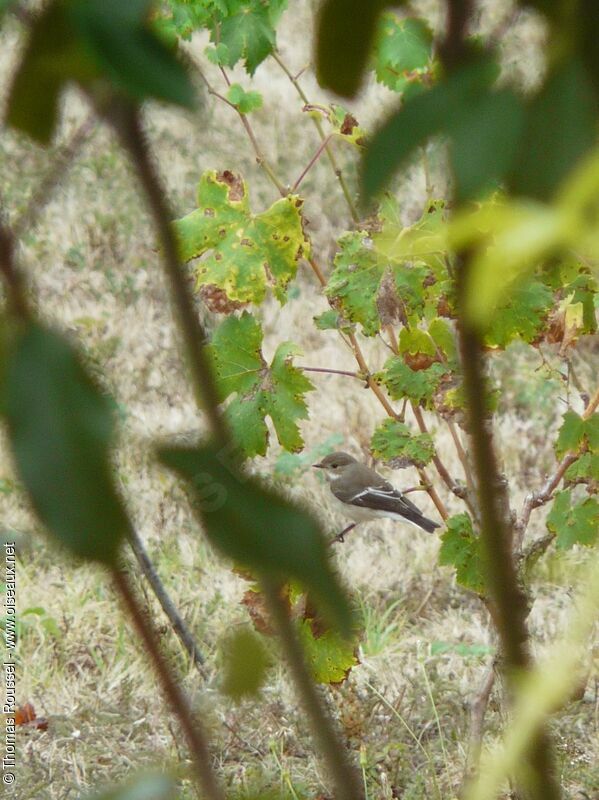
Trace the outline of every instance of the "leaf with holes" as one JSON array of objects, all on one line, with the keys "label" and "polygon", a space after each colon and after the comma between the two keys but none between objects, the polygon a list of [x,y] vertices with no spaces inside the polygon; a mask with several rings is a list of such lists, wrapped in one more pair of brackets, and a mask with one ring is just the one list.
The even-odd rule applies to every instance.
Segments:
[{"label": "leaf with holes", "polygon": [[114,431],[113,402],[95,385],[72,345],[60,334],[35,322],[28,322],[11,341],[5,364],[2,404],[8,425],[9,436],[18,472],[37,514],[52,535],[72,553],[80,557],[110,565],[116,560],[120,544],[128,529],[128,519],[112,478],[109,453]]},{"label": "leaf with holes", "polygon": [[269,286],[281,303],[285,303],[287,286],[295,276],[299,259],[310,254],[310,244],[303,231],[301,210],[303,202],[298,196],[288,196],[277,201],[268,210],[256,215],[251,214],[246,184],[240,177],[228,171],[221,172],[211,171],[203,174],[198,187],[197,210],[174,222],[181,258],[186,261],[202,257],[195,267],[198,286],[212,284],[224,290],[231,301],[261,303]]},{"label": "leaf with holes", "polygon": [[399,320],[405,321],[424,309],[424,285],[431,271],[426,265],[418,263],[394,264],[374,247],[372,240],[365,231],[345,233],[338,242],[338,251],[334,261],[335,267],[329,279],[325,294],[337,301],[349,321],[361,324],[364,334],[368,336],[376,335],[382,324],[390,324]]},{"label": "leaf with holes", "polygon": [[573,503],[571,493],[568,489],[558,493],[555,498],[546,522],[548,530],[556,534],[557,546],[561,549],[568,549],[576,544],[589,546],[595,544],[599,536],[599,503],[595,497],[589,497],[584,500]]},{"label": "leaf with holes", "polygon": [[300,450],[304,444],[296,421],[309,417],[304,395],[315,387],[298,368],[293,366],[292,358],[300,352],[293,343],[285,342],[279,345],[270,366],[265,361],[261,351],[262,341],[262,328],[252,315],[245,312],[239,317],[230,316],[216,330],[208,349],[213,361],[218,391],[222,400],[234,394],[235,396],[226,409],[226,416],[235,438],[245,457],[266,454],[269,439],[265,417],[270,416],[276,431],[279,442],[287,450],[295,452]]},{"label": "leaf with holes", "polygon": [[430,462],[435,453],[434,443],[430,434],[413,434],[406,424],[388,418],[375,430],[371,442],[371,447],[373,454],[376,458],[381,459],[395,468],[403,468],[409,466],[423,467]]},{"label": "leaf with holes", "polygon": [[393,400],[406,398],[429,407],[435,393],[438,389],[442,378],[448,371],[448,367],[439,363],[434,363],[422,370],[414,370],[398,357],[393,357],[386,364],[382,378]]},{"label": "leaf with holes", "polygon": [[442,543],[439,553],[439,565],[450,565],[455,567],[457,580],[462,586],[479,594],[485,594],[484,565],[480,538],[474,534],[471,520],[468,514],[462,513],[449,518],[446,522],[446,530],[441,537]]},{"label": "leaf with holes", "polygon": [[305,619],[299,623],[299,634],[305,657],[314,679],[319,684],[340,684],[346,680],[351,669],[359,663],[356,653],[357,643],[343,638],[336,632],[332,630],[325,631],[319,635],[315,635],[313,620]]}]

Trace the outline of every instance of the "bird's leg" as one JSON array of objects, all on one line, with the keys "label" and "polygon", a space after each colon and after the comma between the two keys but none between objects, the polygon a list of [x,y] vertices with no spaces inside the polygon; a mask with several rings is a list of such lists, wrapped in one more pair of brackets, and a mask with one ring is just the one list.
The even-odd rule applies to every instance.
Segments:
[{"label": "bird's leg", "polygon": [[357,523],[352,523],[345,528],[336,536],[331,540],[331,544],[337,542],[343,543],[345,535],[354,528],[355,528]]},{"label": "bird's leg", "polygon": [[411,487],[407,489],[403,489],[401,490],[401,494],[406,495],[404,494],[412,493],[418,491],[426,491],[428,490],[426,486],[422,485],[418,485],[418,486]]}]

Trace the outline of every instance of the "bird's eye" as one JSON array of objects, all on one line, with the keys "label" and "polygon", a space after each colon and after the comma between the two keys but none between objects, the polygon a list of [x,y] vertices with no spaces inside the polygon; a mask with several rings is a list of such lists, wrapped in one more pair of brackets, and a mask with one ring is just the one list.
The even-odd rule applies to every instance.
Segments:
[{"label": "bird's eye", "polygon": [[336,469],[338,465],[339,464],[334,463],[331,465],[333,469]]}]

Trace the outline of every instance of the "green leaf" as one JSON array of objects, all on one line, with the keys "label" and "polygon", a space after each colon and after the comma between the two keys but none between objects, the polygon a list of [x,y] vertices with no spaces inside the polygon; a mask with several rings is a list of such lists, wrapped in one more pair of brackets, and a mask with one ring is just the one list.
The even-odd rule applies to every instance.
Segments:
[{"label": "green leaf", "polygon": [[54,331],[32,321],[15,337],[8,355],[6,366],[3,403],[17,469],[37,514],[52,535],[77,556],[114,565],[120,544],[128,529],[128,519],[113,482],[109,460],[109,450],[113,435],[113,402],[96,387],[71,344]]},{"label": "green leaf", "polygon": [[[449,75],[445,82],[437,84],[427,91],[408,97],[398,111],[394,112],[372,137],[365,153],[362,168],[362,185],[366,197],[373,197],[386,185],[393,175],[407,160],[418,146],[424,145],[430,137],[445,131],[451,136],[455,130],[458,136],[465,134],[462,126],[465,116],[471,114],[471,109],[480,103],[497,74],[497,68],[494,62],[488,57],[478,58]],[[488,173],[480,173],[481,184],[488,179]],[[485,147],[486,154],[490,148]]]},{"label": "green leaf", "polygon": [[151,5],[150,0],[129,0],[125,4],[119,0],[71,0],[67,5],[68,12],[83,41],[103,72],[115,86],[141,102],[149,97],[192,108],[194,102],[194,90],[186,70],[174,52],[150,25],[148,13]]},{"label": "green leaf", "polygon": [[451,326],[446,320],[439,317],[434,317],[429,324],[428,332],[435,343],[437,347],[449,362],[456,362],[457,356],[457,349],[454,331]]},{"label": "green leaf", "polygon": [[[317,24],[316,67],[317,77],[320,85],[346,97],[351,97],[357,92],[361,84],[376,33],[378,17],[383,8],[390,3],[385,0],[324,0],[321,6]],[[394,5],[404,4],[401,0]]]},{"label": "green leaf", "polygon": [[28,41],[11,86],[7,107],[6,123],[27,134],[40,144],[47,145],[51,140],[58,120],[59,96],[67,80],[94,74],[93,65],[77,41],[76,35],[65,12],[64,3],[55,2],[47,5],[32,24]]},{"label": "green leaf", "polygon": [[431,336],[425,331],[418,328],[404,328],[401,329],[399,340],[399,349],[401,353],[416,354],[422,354],[432,356],[436,356],[437,352],[435,343]]},{"label": "green leaf", "polygon": [[266,649],[261,639],[249,628],[242,628],[227,636],[222,646],[222,658],[224,669],[224,673],[221,685],[221,691],[232,699],[237,701],[245,697],[257,695],[263,685],[270,662]]},{"label": "green leaf", "polygon": [[412,370],[400,357],[393,357],[386,363],[383,375],[383,380],[392,398],[396,400],[406,397],[415,402],[429,405],[440,384],[442,378],[447,372],[448,367],[439,363],[434,363],[424,370]]},{"label": "green leaf", "polygon": [[254,110],[261,108],[263,103],[263,98],[260,92],[256,91],[252,91],[246,92],[240,84],[235,83],[230,86],[227,94],[227,98],[231,103],[237,107],[241,114],[247,114]]},{"label": "green leaf", "polygon": [[215,13],[211,27],[211,41],[224,44],[228,51],[228,66],[233,67],[239,60],[244,59],[246,71],[252,76],[257,68],[273,51],[276,45],[275,27],[281,15],[287,6],[287,0],[229,0],[223,5],[224,13]]},{"label": "green leaf", "polygon": [[352,616],[346,597],[330,565],[329,552],[318,523],[308,514],[289,503],[271,489],[263,487],[256,479],[236,472],[225,449],[203,448],[163,448],[158,452],[162,462],[189,482],[196,508],[201,514],[204,531],[211,542],[221,553],[263,578],[284,582],[290,579],[296,580],[312,594],[336,629],[344,636],[350,636]]},{"label": "green leaf", "polygon": [[525,283],[515,287],[490,317],[487,329],[484,334],[485,344],[491,347],[498,347],[505,348],[510,342],[518,340],[530,343],[537,339],[541,332],[547,317],[553,305],[553,296],[550,290],[542,283],[536,280],[530,280]]},{"label": "green leaf", "polygon": [[593,87],[583,66],[576,59],[559,64],[551,71],[540,91],[531,99],[527,112],[526,129],[510,182],[510,187],[513,192],[541,199],[548,199],[584,155],[594,147],[596,142],[597,108]]},{"label": "green leaf", "polygon": [[519,150],[525,119],[524,109],[518,96],[508,88],[483,95],[479,100],[463,107],[454,119],[449,120],[449,131],[452,138],[450,157],[455,179],[458,199],[462,201],[479,196],[498,186],[511,169]]},{"label": "green leaf", "polygon": [[375,430],[371,442],[371,449],[375,458],[381,459],[396,469],[412,465],[418,467],[423,467],[430,462],[435,453],[435,446],[430,434],[412,434],[407,425],[392,419],[387,419]]},{"label": "green leaf", "polygon": [[357,642],[342,638],[336,631],[328,630],[317,636],[314,633],[312,620],[307,619],[300,622],[299,627],[300,639],[308,665],[316,682],[322,684],[339,684],[346,680],[351,669],[359,663],[356,653]]},{"label": "green leaf", "polygon": [[587,452],[579,456],[575,462],[569,466],[564,475],[564,480],[569,483],[580,483],[599,482],[599,453],[593,453]]},{"label": "green leaf", "polygon": [[220,173],[212,171],[203,174],[198,187],[198,209],[173,223],[178,238],[181,257],[185,262],[204,255],[196,267],[197,285],[212,284],[224,290],[231,301],[262,303],[269,286],[282,304],[285,300],[287,286],[296,273],[298,260],[309,254],[310,244],[303,231],[301,210],[303,201],[294,195],[279,199],[267,210],[257,215],[251,215],[246,184],[240,177],[228,171]]},{"label": "green leaf", "polygon": [[332,309],[330,309],[313,318],[316,328],[320,330],[337,330],[344,325],[348,328],[348,323],[343,321],[338,312]]},{"label": "green leaf", "polygon": [[326,295],[338,301],[346,317],[352,322],[361,324],[365,335],[375,335],[381,327],[381,317],[387,322],[397,321],[405,312],[409,315],[422,311],[424,303],[424,283],[431,270],[423,264],[393,264],[374,247],[372,241],[365,231],[345,233],[338,241],[338,250],[334,261],[335,267],[329,279],[326,289]]},{"label": "green leaf", "polygon": [[455,642],[435,641],[431,643],[430,649],[431,655],[439,655],[447,653],[456,654],[465,658],[473,657],[480,658],[494,654],[495,649],[488,645],[475,643],[471,644],[463,642]]},{"label": "green leaf", "polygon": [[485,594],[484,564],[482,558],[482,550],[480,538],[474,534],[471,520],[468,514],[462,513],[449,518],[446,522],[447,529],[441,536],[442,543],[439,553],[439,565],[450,565],[455,567],[457,580],[462,586],[479,594]]},{"label": "green leaf", "polygon": [[87,796],[87,800],[176,800],[178,796],[176,783],[171,777],[156,773],[148,773],[126,783],[119,787]]},{"label": "green leaf", "polygon": [[409,18],[402,18],[391,12],[381,14],[376,36],[375,57],[375,71],[377,80],[396,92],[401,92],[412,82],[429,73],[432,60],[432,33],[427,23],[423,19]]},{"label": "green leaf", "polygon": [[556,534],[556,541],[559,549],[568,549],[576,544],[589,546],[595,544],[599,536],[599,503],[596,498],[591,497],[573,504],[570,490],[560,492],[556,495],[550,512],[546,521],[547,527],[551,532]]},{"label": "green leaf", "polygon": [[226,415],[236,441],[246,457],[266,454],[269,439],[265,418],[270,415],[280,444],[289,451],[299,451],[303,446],[303,441],[296,421],[309,417],[304,395],[315,388],[299,369],[293,366],[292,357],[300,352],[291,342],[280,343],[269,368],[261,353],[262,337],[262,328],[253,316],[245,312],[239,317],[229,316],[215,331],[208,350],[213,360],[218,392],[223,400],[232,394],[236,395],[226,408]]},{"label": "green leaf", "polygon": [[595,413],[585,420],[572,410],[568,410],[563,417],[563,422],[559,432],[557,441],[555,445],[556,454],[558,458],[562,458],[565,454],[571,451],[578,452],[582,446],[588,446],[593,452],[599,452],[599,413]]}]

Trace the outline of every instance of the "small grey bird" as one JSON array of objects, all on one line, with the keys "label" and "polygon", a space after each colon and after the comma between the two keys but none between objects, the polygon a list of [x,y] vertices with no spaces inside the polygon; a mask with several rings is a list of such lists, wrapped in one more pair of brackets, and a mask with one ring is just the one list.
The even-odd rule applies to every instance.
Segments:
[{"label": "small grey bird", "polygon": [[312,466],[323,470],[338,508],[348,517],[354,521],[335,538],[339,541],[343,541],[343,536],[359,522],[383,518],[389,518],[410,523],[429,532],[433,532],[439,525],[425,517],[415,504],[410,501],[374,470],[360,463],[349,454],[342,452],[334,452]]}]

